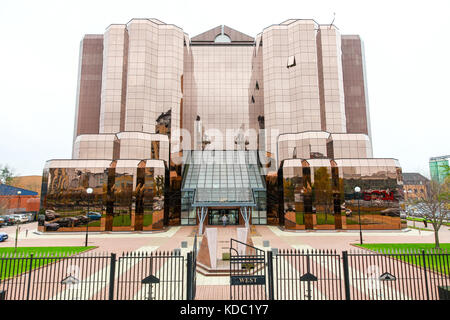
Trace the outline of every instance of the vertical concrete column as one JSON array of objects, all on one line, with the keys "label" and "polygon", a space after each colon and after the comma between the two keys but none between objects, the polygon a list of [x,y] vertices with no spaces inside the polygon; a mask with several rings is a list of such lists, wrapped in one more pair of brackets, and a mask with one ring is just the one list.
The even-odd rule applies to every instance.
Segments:
[{"label": "vertical concrete column", "polygon": [[318,85],[319,81],[318,77],[317,56],[316,35],[317,24],[311,20],[300,20],[289,25],[288,31],[289,57],[295,57],[295,66],[286,69],[289,75],[289,87],[291,111],[290,117],[292,117],[291,124],[291,133],[321,129],[320,102]]},{"label": "vertical concrete column", "polygon": [[99,133],[116,133],[122,131],[123,125],[122,121],[125,108],[125,102],[126,90],[124,81],[126,80],[128,41],[128,34],[125,25],[112,25],[105,31],[104,40],[103,65],[101,99]]},{"label": "vertical concrete column", "polygon": [[334,26],[321,26],[317,35],[318,57],[319,62],[318,65],[320,75],[321,103],[322,130],[332,133],[342,133],[346,132],[346,125],[344,93],[342,65],[341,38],[340,34]]},{"label": "vertical concrete column", "polygon": [[125,130],[153,133],[155,132],[155,124],[158,93],[156,89],[157,75],[158,51],[158,24],[145,19],[134,19],[128,23],[127,27],[129,31],[129,55],[127,79],[127,91],[125,121]]}]

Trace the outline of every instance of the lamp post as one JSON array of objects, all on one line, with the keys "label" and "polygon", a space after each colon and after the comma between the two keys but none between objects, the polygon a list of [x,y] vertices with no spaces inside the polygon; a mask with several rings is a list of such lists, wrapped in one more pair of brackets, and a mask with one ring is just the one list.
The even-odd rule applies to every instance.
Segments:
[{"label": "lamp post", "polygon": [[[406,193],[410,195],[407,195],[407,201],[410,201],[412,196],[413,191],[410,189],[408,189]],[[410,215],[410,214],[411,209],[414,213],[415,211],[415,209],[413,208],[408,208],[409,210],[407,212],[407,217],[411,216]],[[415,229],[415,217],[413,214],[413,226]],[[419,231],[420,233],[420,230]]]},{"label": "lamp post", "polygon": [[90,194],[92,194],[93,190],[93,189],[89,187],[86,190],[88,197],[88,206],[87,215],[86,232],[85,247],[89,246],[88,245],[88,230],[89,222],[90,202]]},{"label": "lamp post", "polygon": [[[16,254],[17,250],[18,238],[20,229],[19,222],[21,221],[17,220],[16,221],[16,228],[15,245],[15,251],[14,251]],[[17,211],[19,211],[20,204],[20,200],[21,190],[17,191],[18,199]]]},{"label": "lamp post", "polygon": [[21,210],[20,209],[20,201],[21,191],[19,191],[21,190],[17,191],[18,199],[17,211]]},{"label": "lamp post", "polygon": [[357,185],[354,189],[355,192],[358,196],[358,212],[359,224],[360,238],[360,242],[361,246],[363,244],[362,231],[361,221],[360,212],[360,194],[361,188],[358,186]]}]

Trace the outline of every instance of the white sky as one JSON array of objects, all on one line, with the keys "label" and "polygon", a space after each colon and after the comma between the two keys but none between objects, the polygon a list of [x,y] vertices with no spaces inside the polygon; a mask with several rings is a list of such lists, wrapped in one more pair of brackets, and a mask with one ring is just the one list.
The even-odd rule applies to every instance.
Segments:
[{"label": "white sky", "polygon": [[79,43],[85,33],[102,33],[110,23],[126,23],[132,18],[155,18],[181,27],[191,37],[223,23],[253,37],[267,26],[292,18],[312,18],[323,24],[330,23],[336,12],[335,24],[343,34],[359,34],[365,42],[367,73],[374,153],[374,157],[391,157],[399,159],[404,172],[416,171],[429,176],[428,157],[450,154],[449,141],[450,99],[450,1],[398,1],[300,1],[268,0],[246,1],[241,0],[141,1],[124,0],[118,1],[77,0],[39,1],[0,0],[0,164],[10,164],[19,175],[41,174],[46,160],[71,157],[78,64]]}]

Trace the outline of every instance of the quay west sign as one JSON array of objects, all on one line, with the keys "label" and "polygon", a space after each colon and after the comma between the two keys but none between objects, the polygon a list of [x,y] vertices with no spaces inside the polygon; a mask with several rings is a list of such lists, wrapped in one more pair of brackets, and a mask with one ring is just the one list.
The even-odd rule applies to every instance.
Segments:
[{"label": "quay west sign", "polygon": [[251,276],[231,276],[230,283],[231,281],[231,285],[265,285],[265,276],[263,275],[255,275]]}]

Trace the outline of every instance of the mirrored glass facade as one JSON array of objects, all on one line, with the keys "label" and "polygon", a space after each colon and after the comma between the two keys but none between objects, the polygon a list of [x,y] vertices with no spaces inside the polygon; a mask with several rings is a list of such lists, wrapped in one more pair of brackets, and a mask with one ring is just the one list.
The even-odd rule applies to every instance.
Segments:
[{"label": "mirrored glass facade", "polygon": [[[235,226],[246,223],[279,225],[288,229],[351,229],[356,227],[355,213],[359,210],[364,229],[400,229],[399,205],[402,200],[402,182],[400,166],[396,159],[373,159],[363,45],[358,35],[342,35],[335,25],[323,25],[311,19],[293,19],[267,27],[254,37],[226,26],[218,26],[191,38],[180,27],[154,19],[133,19],[125,24],[111,24],[101,35],[86,35],[80,45],[80,61],[72,160],[49,160],[44,168],[40,228],[47,231],[69,231],[87,227],[99,231],[140,231],[162,229],[171,225],[217,224],[221,216],[226,215]],[[360,196],[351,191],[356,185],[362,188]],[[90,186],[92,194],[85,193]]]}]

